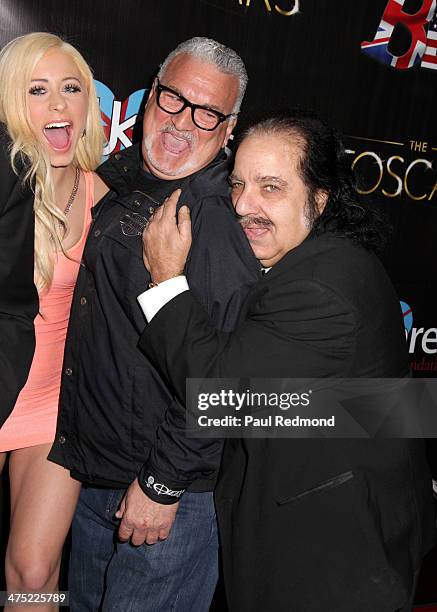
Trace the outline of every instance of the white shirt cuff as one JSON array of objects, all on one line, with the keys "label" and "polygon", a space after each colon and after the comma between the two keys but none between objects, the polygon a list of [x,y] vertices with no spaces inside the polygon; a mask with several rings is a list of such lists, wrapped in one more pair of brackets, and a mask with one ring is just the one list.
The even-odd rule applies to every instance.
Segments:
[{"label": "white shirt cuff", "polygon": [[147,290],[138,296],[137,299],[144,314],[149,323],[161,308],[179,294],[190,289],[189,288],[185,275],[181,275],[162,282],[157,286]]}]

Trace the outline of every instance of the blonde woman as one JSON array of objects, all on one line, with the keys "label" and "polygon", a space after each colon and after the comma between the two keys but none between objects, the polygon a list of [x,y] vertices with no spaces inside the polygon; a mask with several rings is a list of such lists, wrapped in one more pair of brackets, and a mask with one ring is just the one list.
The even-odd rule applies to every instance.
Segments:
[{"label": "blonde woman", "polygon": [[28,379],[19,396],[13,411],[0,430],[0,468],[8,452],[11,493],[11,526],[6,558],[6,577],[8,592],[52,592],[57,589],[62,547],[70,525],[79,492],[79,484],[70,478],[68,471],[46,460],[55,432],[63,354],[73,290],[91,217],[90,209],[108,190],[93,171],[99,162],[104,144],[99,109],[90,68],[76,49],[56,36],[46,33],[33,33],[12,40],[0,53],[0,120],[5,124],[12,143],[10,154],[12,166],[25,159],[28,167],[28,179],[34,184],[35,238],[35,279],[40,301],[39,313],[35,319],[36,347]]}]

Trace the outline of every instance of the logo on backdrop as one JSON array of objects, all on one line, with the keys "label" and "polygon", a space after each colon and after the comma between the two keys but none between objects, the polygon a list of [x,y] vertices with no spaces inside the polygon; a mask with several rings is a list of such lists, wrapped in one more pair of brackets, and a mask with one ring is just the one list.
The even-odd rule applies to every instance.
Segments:
[{"label": "logo on backdrop", "polygon": [[433,162],[437,148],[437,141],[433,143],[429,141],[411,139],[404,142],[400,141],[354,136],[346,136],[345,140],[350,146],[346,149],[346,153],[353,156],[351,164],[357,178],[357,190],[360,195],[378,194],[386,198],[400,198],[404,197],[414,202],[420,202],[424,204],[437,202],[437,174]]},{"label": "logo on backdrop", "polygon": [[411,331],[413,323],[413,315],[411,307],[405,302],[401,300],[400,302],[403,318],[406,335],[407,336],[410,331]]},{"label": "logo on backdrop", "polygon": [[[389,0],[373,40],[369,42],[364,40],[361,44],[361,49],[366,54],[382,63],[400,70],[406,70],[419,65],[424,68],[437,70],[437,15],[436,8],[437,0],[422,0],[421,8],[414,14],[407,13],[403,9],[406,0]],[[410,46],[404,54],[399,56],[393,55],[388,48],[393,36],[395,29],[399,24],[407,29],[411,37]]]},{"label": "logo on backdrop", "polygon": [[[254,0],[254,4],[259,3],[260,1],[264,4],[265,8],[269,13],[275,11],[280,14],[284,16],[291,16],[299,13],[300,4],[300,0],[282,0],[275,2],[267,0]],[[240,5],[248,7],[251,5],[251,0],[238,0],[239,4]]]},{"label": "logo on backdrop", "polygon": [[[428,357],[437,353],[437,328],[413,327],[413,311],[409,304],[401,300],[400,304],[403,316],[407,346],[409,354],[414,355],[417,351],[421,351]],[[425,356],[420,360],[411,362],[412,369],[420,371],[428,371],[437,369],[437,361],[430,361]]]},{"label": "logo on backdrop", "polygon": [[130,94],[123,102],[116,99],[114,94],[108,86],[97,80],[95,80],[96,89],[99,100],[100,108],[107,144],[103,152],[105,160],[109,154],[128,147],[132,145],[133,128],[138,118],[139,112],[146,93],[145,89],[138,90]]}]

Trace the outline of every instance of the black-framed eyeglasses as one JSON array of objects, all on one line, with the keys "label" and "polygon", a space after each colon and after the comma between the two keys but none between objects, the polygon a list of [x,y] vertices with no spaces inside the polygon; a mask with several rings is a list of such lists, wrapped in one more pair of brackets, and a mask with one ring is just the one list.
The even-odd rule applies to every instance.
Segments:
[{"label": "black-framed eyeglasses", "polygon": [[170,114],[179,114],[188,106],[191,110],[191,117],[194,124],[202,130],[211,131],[217,128],[219,124],[232,117],[236,117],[238,114],[232,113],[226,115],[214,109],[204,106],[191,103],[187,99],[177,92],[172,89],[161,84],[156,77],[157,104],[162,110]]}]

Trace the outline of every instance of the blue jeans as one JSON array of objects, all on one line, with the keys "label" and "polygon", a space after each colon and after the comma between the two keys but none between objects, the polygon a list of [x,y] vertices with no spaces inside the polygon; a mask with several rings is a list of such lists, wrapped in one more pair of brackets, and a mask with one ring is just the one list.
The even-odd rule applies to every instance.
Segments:
[{"label": "blue jeans", "polygon": [[133,546],[129,543],[122,543],[117,540],[118,521],[114,516],[125,491],[89,487],[83,486],[72,526],[72,549],[69,574],[70,604],[72,612],[141,612],[208,612],[218,577],[218,544],[216,520],[212,493],[185,493],[180,502],[175,521],[168,538],[153,545]]}]

